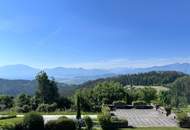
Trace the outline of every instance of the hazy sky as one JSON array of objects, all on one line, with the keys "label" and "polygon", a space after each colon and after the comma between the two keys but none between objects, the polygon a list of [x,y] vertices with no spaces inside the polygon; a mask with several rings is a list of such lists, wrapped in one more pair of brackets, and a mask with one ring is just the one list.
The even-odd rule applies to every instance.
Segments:
[{"label": "hazy sky", "polygon": [[96,68],[131,67],[143,67],[155,65],[160,65],[178,62],[190,62],[190,0],[0,0],[0,66],[11,64],[24,64],[36,67],[51,67],[58,66],[73,67]]}]

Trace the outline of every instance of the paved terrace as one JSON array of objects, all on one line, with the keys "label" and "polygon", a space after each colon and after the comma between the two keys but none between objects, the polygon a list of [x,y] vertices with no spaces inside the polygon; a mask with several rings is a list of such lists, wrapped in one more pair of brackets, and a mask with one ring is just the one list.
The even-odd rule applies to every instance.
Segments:
[{"label": "paved terrace", "polygon": [[114,112],[113,113],[121,119],[127,119],[129,123],[130,126],[137,127],[176,127],[177,125],[176,120],[173,119],[162,114],[158,112],[154,109],[147,110],[133,109],[119,109]]}]

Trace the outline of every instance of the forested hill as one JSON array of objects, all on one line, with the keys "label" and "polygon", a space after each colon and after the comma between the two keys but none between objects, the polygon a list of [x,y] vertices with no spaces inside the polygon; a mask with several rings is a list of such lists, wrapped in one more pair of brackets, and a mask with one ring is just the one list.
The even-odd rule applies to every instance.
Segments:
[{"label": "forested hill", "polygon": [[[25,93],[31,95],[33,95],[35,93],[37,85],[37,82],[34,80],[14,80],[0,79],[0,95],[10,95],[15,96],[21,93]],[[77,87],[78,86],[73,85],[69,85],[62,83],[58,83],[57,86],[58,84],[59,91],[61,95],[67,96],[72,94]]]},{"label": "forested hill", "polygon": [[92,81],[89,81],[79,86],[82,88],[90,87],[94,87],[97,84],[101,82],[108,81],[112,81],[121,83],[123,86],[128,85],[132,85],[130,84],[137,85],[154,86],[160,85],[164,85],[172,83],[178,78],[185,76],[187,76],[187,75],[181,72],[171,71],[161,71],[157,72],[155,71],[151,71],[153,72],[143,73],[127,75],[121,75],[109,78],[100,79]]}]

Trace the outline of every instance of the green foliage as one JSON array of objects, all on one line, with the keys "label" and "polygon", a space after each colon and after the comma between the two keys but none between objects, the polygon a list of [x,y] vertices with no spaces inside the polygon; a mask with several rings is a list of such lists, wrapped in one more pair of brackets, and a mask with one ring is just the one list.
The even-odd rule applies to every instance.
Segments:
[{"label": "green foliage", "polygon": [[64,110],[67,109],[71,108],[72,102],[69,98],[64,97],[60,97],[57,102],[57,107]]},{"label": "green foliage", "polygon": [[172,98],[171,101],[171,105],[176,107],[177,108],[187,106],[188,103],[189,105],[190,101],[190,77],[184,77],[182,78],[181,78],[175,81],[171,86],[170,93]]},{"label": "green foliage", "polygon": [[171,96],[169,91],[160,91],[159,94],[158,98],[159,96],[159,100],[162,106],[166,106],[171,104]]},{"label": "green foliage", "polygon": [[3,109],[8,109],[6,108],[11,109],[9,108],[13,107],[14,101],[13,102],[13,97],[9,96],[7,96],[1,95],[0,98],[0,104],[5,105],[5,108]]},{"label": "green foliage", "polygon": [[59,95],[57,85],[55,81],[53,80],[49,80],[48,75],[44,72],[43,71],[39,73],[36,77],[36,79],[38,83],[37,94],[36,92],[38,98],[39,97],[43,102],[44,103],[52,103],[56,101],[59,97]]},{"label": "green foliage", "polygon": [[94,80],[96,81],[91,81],[87,82],[82,85],[81,84],[81,88],[86,88],[90,87],[92,88],[96,86],[98,84],[106,81],[107,82],[111,81],[120,83],[123,86],[130,85],[134,85],[139,86],[137,85],[152,86],[160,86],[165,85],[171,83],[172,83],[178,78],[186,76],[186,75],[180,72],[172,71],[157,72],[153,71],[154,72],[143,73],[127,75],[123,75],[109,78]]},{"label": "green foliage", "polygon": [[156,99],[157,97],[157,93],[156,89],[150,87],[146,87],[142,89],[142,95],[141,99],[145,101],[145,102],[149,104],[150,102],[151,104],[151,101]]},{"label": "green foliage", "polygon": [[18,107],[23,107],[25,105],[30,105],[30,99],[31,97],[25,94],[21,94],[17,96],[15,100],[15,105]]},{"label": "green foliage", "polygon": [[77,120],[81,119],[81,107],[80,96],[78,95],[76,100],[77,108],[77,112],[76,119],[79,119]]},{"label": "green foliage", "polygon": [[8,119],[0,120],[0,129],[5,130],[23,130],[22,119],[20,118],[10,118],[12,119]]},{"label": "green foliage", "polygon": [[84,120],[86,127],[87,130],[92,130],[93,126],[93,121],[90,117],[86,116],[85,118],[84,116]]},{"label": "green foliage", "polygon": [[187,113],[181,112],[183,113],[178,113],[177,116],[179,126],[183,128],[190,128],[190,117],[188,117]]},{"label": "green foliage", "polygon": [[101,111],[104,115],[109,115],[110,113],[110,108],[108,106],[104,105],[103,104]]},{"label": "green foliage", "polygon": [[45,130],[76,130],[76,126],[74,121],[69,119],[64,118],[60,118],[60,119],[53,121],[49,121],[45,126]]},{"label": "green foliage", "polygon": [[105,115],[103,114],[98,116],[98,120],[100,125],[103,130],[112,130],[113,128],[111,126],[111,116],[109,115]]},{"label": "green foliage", "polygon": [[111,119],[113,127],[116,129],[121,128],[128,128],[128,121],[127,120],[119,119],[116,117],[112,117]]},{"label": "green foliage", "polygon": [[171,114],[172,108],[170,106],[166,106],[165,108],[166,112],[166,116],[169,116]]},{"label": "green foliage", "polygon": [[44,128],[44,121],[42,116],[38,114],[31,112],[33,113],[29,113],[24,116],[23,122],[23,126],[25,130],[38,130],[36,129],[43,130]]},{"label": "green foliage", "polygon": [[30,103],[30,99],[31,97],[25,94],[21,94],[17,96],[15,100],[15,110],[20,113],[25,113],[31,111]]},{"label": "green foliage", "polygon": [[38,112],[52,112],[56,110],[57,106],[57,104],[55,103],[51,104],[50,105],[48,104],[40,104],[37,109]]},{"label": "green foliage", "polygon": [[111,82],[105,82],[98,84],[97,85],[94,89],[93,92],[94,92],[94,96],[97,98],[97,102],[100,102],[102,104],[111,104],[114,102],[112,101],[122,100],[125,95],[125,92],[123,87],[120,83],[109,81]]},{"label": "green foliage", "polygon": [[133,106],[146,105],[147,105],[145,101],[135,101],[131,104],[133,104]]}]

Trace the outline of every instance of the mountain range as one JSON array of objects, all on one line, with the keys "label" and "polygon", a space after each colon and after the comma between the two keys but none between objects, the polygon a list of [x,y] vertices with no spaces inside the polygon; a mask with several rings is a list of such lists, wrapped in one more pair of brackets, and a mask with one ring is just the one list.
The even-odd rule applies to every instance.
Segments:
[{"label": "mountain range", "polygon": [[[100,69],[93,69],[73,68],[63,68],[65,67],[48,68],[43,70],[51,77],[53,77],[59,82],[61,82],[69,84],[80,84],[90,80],[94,80],[100,78],[112,77],[112,76],[124,74],[130,74],[147,72],[152,71],[179,71],[188,74],[190,74],[190,63],[186,63],[180,64],[182,63],[178,63],[174,64],[171,64],[163,66],[156,66],[145,68],[118,68],[106,70]],[[41,71],[41,69],[31,67],[26,65],[19,64],[17,65],[11,65],[0,67],[0,78],[5,79],[12,79],[10,80],[16,79],[29,80],[33,80],[35,77],[37,73]]]}]

